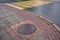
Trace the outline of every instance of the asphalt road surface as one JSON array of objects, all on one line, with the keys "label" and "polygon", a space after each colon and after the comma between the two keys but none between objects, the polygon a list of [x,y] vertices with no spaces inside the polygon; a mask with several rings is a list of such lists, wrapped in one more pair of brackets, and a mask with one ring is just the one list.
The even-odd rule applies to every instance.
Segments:
[{"label": "asphalt road surface", "polygon": [[38,6],[25,9],[26,10],[34,13],[35,14],[43,16],[48,19],[52,21],[60,27],[60,2],[56,2],[58,3],[51,3],[43,5]]}]

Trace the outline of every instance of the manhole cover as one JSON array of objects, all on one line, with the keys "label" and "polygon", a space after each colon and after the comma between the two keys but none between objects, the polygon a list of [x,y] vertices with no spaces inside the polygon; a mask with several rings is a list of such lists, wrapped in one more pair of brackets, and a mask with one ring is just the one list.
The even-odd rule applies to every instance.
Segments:
[{"label": "manhole cover", "polygon": [[34,25],[30,24],[25,24],[23,25],[22,25],[18,28],[18,32],[25,35],[32,34],[36,29],[36,27]]}]

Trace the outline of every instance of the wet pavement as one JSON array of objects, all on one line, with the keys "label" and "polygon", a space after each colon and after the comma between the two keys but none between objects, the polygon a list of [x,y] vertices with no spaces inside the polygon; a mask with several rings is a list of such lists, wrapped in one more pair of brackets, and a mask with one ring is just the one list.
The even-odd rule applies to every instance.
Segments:
[{"label": "wet pavement", "polygon": [[[11,40],[11,37],[10,36],[4,29],[6,25],[5,24],[2,20],[1,18],[4,18],[5,16],[5,19],[7,15],[10,16],[8,15],[12,15],[12,12],[9,12],[8,10],[1,6],[3,4],[0,3],[0,40]],[[12,24],[7,23],[10,25]],[[7,14],[3,14],[6,13],[7,13]],[[8,21],[7,20],[7,22],[8,22]]]},{"label": "wet pavement", "polygon": [[[30,12],[23,10],[19,10],[15,8],[8,6],[4,4],[0,4],[0,40],[60,40],[60,29],[59,32],[57,28],[55,28],[55,24],[49,22],[41,17],[30,13]],[[26,24],[29,23],[27,24],[32,24],[36,27],[36,31],[31,35],[26,35],[28,36],[18,33],[18,28],[22,26],[20,25]],[[44,11],[44,13],[45,13],[45,12]],[[39,13],[39,15],[40,15],[40,14]],[[24,24],[22,24],[22,23],[23,23]],[[57,26],[56,25],[56,27],[57,27]],[[24,28],[24,30],[25,30],[25,29]]]},{"label": "wet pavement", "polygon": [[46,18],[52,21],[58,25],[59,27],[60,25],[60,3],[58,1],[57,3],[53,3],[42,5],[38,6],[25,9],[25,10],[35,13],[33,14],[41,15]]}]

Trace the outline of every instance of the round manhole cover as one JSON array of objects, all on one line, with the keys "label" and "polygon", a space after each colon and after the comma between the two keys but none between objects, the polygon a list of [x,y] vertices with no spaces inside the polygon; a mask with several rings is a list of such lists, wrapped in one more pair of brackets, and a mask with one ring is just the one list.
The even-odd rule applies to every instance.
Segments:
[{"label": "round manhole cover", "polygon": [[34,25],[30,24],[23,24],[25,25],[21,25],[18,29],[18,33],[25,34],[23,35],[33,34],[31,33],[35,32],[36,28]]}]

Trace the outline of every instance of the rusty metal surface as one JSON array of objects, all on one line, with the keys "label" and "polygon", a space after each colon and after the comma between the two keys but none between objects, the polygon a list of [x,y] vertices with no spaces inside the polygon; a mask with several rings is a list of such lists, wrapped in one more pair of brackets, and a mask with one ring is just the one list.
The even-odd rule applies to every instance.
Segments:
[{"label": "rusty metal surface", "polygon": [[[52,22],[47,19],[46,19],[41,16],[36,15],[31,13],[32,12],[28,12],[23,10],[19,10],[12,7],[7,6],[3,4],[0,4],[1,11],[0,12],[0,29],[1,27],[0,32],[0,40],[60,40],[60,28],[59,28]],[[21,25],[25,25],[23,24],[31,24],[35,26],[36,28],[35,32],[33,32],[33,33],[28,35],[24,35],[20,33],[19,34],[17,30]],[[2,10],[3,10],[3,11],[2,12]]]}]

